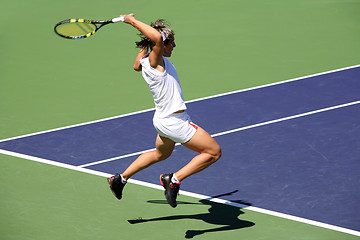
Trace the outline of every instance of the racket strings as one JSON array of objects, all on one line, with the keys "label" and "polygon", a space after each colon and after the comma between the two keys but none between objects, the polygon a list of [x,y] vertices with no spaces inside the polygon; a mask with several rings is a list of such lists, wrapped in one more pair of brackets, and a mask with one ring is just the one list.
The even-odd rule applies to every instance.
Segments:
[{"label": "racket strings", "polygon": [[68,22],[59,25],[56,27],[56,31],[57,33],[66,37],[70,37],[72,38],[86,36],[95,33],[96,29],[96,25],[92,23],[88,22]]}]

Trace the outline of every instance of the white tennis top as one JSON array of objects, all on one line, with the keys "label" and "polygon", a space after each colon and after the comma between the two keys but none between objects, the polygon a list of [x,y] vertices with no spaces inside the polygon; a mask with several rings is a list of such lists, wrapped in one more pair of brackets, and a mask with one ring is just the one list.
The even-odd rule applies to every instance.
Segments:
[{"label": "white tennis top", "polygon": [[167,58],[163,57],[165,65],[165,72],[161,72],[155,69],[150,66],[149,58],[147,53],[140,61],[142,68],[142,74],[144,79],[147,83],[153,96],[156,111],[156,115],[161,118],[167,117],[171,114],[180,110],[186,110],[186,106],[183,97],[182,91],[179,80],[177,72],[173,65]]}]

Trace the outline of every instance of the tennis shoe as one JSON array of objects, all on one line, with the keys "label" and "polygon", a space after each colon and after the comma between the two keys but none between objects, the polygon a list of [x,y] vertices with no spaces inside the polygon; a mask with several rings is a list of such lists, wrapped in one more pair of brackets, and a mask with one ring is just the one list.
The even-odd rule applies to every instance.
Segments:
[{"label": "tennis shoe", "polygon": [[111,191],[112,191],[116,198],[118,198],[120,200],[122,197],[122,192],[124,187],[126,183],[124,183],[121,181],[121,177],[120,174],[117,174],[111,177],[107,178],[107,180],[110,186]]},{"label": "tennis shoe", "polygon": [[160,177],[160,181],[165,190],[165,196],[168,203],[174,208],[178,205],[177,204],[176,200],[180,187],[180,183],[173,183],[171,180],[173,173],[169,174],[162,174]]}]

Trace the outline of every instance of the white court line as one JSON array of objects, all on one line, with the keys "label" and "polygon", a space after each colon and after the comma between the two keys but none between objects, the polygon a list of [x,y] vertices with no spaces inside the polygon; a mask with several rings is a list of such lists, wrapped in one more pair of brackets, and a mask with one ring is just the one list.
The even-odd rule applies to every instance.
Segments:
[{"label": "white court line", "polygon": [[214,137],[223,135],[248,129],[262,126],[280,122],[293,119],[311,115],[328,111],[337,109],[354,105],[359,104],[360,104],[360,100],[358,101],[356,101],[348,103],[330,107],[312,111],[287,117],[269,121],[261,123],[243,127],[227,131],[211,135]]},{"label": "white court line", "polygon": [[101,119],[83,123],[71,125],[53,129],[42,131],[24,135],[8,138],[0,140],[0,144],[2,142],[28,137],[43,134],[53,132],[67,129],[88,125],[100,122],[111,120],[124,117],[138,114],[151,111],[155,109],[153,107],[152,109],[148,109],[130,113],[112,117]]},{"label": "white court line", "polygon": [[[312,111],[287,117],[282,118],[264,122],[256,124],[238,128],[210,135],[213,137],[216,137],[241,131],[249,129],[267,125],[284,121],[302,117],[311,115],[328,111],[337,109],[354,105],[359,104],[360,104],[360,100],[348,103],[330,107]],[[78,166],[80,167],[87,167],[100,164],[117,160],[125,158],[142,154],[142,153],[155,150],[154,148],[150,149],[141,151],[134,153],[124,155],[111,158],[89,163]],[[175,145],[179,145],[181,144],[177,144]]]},{"label": "white court line", "polygon": [[[248,210],[282,218],[311,225],[328,229],[345,233],[357,236],[360,236],[360,232],[353,230],[324,223],[303,218],[277,212],[269,210],[251,206],[249,206],[221,199],[199,194],[194,193],[186,191],[180,190],[179,194],[199,199],[205,199],[209,201],[228,205],[240,208],[244,208]],[[27,155],[8,151],[0,149],[0,154],[3,154],[11,156],[16,157],[47,164],[64,168],[81,172],[104,177],[109,177],[112,175],[105,173],[101,172],[80,167],[67,164]],[[163,190],[162,186],[133,179],[129,179],[128,182],[139,185],[156,189]]]},{"label": "white court line", "polygon": [[290,79],[278,82],[272,83],[250,88],[239,90],[234,91],[221,94],[214,95],[207,97],[187,101],[186,103],[196,102],[199,101],[214,98],[229,95],[258,89],[274,86],[278,85],[292,82],[300,80],[304,80],[308,78],[324,75],[333,73],[341,71],[349,70],[355,68],[360,67],[360,63],[359,65],[356,65],[342,68],[328,71],[310,75],[308,75],[301,77]]},{"label": "white court line", "polygon": [[[225,93],[192,100],[186,101],[186,103],[190,103],[209,99],[238,93],[259,89],[278,85],[305,79],[309,78],[328,74],[360,67],[360,64],[356,65],[337,69],[323,72],[296,78],[286,80],[274,83],[259,86],[240,90],[233,91]],[[3,142],[36,135],[63,130],[82,126],[110,120],[138,114],[147,112],[155,110],[151,108],[149,109],[143,110],[111,117],[92,121],[66,126],[38,132],[33,133],[4,139],[0,140],[0,143]]]},{"label": "white court line", "polygon": [[157,149],[154,148],[150,149],[137,152],[124,155],[111,158],[97,161],[96,162],[92,162],[87,164],[80,165],[77,167],[86,167],[95,165],[99,164],[113,161],[129,157],[139,155],[143,153],[156,150]]}]

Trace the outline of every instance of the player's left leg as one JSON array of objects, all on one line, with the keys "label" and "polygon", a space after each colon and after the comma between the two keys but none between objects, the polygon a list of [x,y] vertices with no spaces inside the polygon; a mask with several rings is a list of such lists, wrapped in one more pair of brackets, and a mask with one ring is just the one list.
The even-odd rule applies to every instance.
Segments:
[{"label": "player's left leg", "polygon": [[194,136],[187,142],[182,144],[186,147],[190,149],[199,153],[199,155],[195,156],[190,162],[177,172],[175,174],[176,178],[181,181],[190,176],[205,169],[218,160],[221,156],[221,149],[219,145],[205,130],[198,126],[198,129]]},{"label": "player's left leg", "polygon": [[199,126],[195,134],[191,139],[191,140],[183,144],[186,147],[194,151],[199,152],[199,154],[195,157],[186,165],[177,172],[169,174],[162,174],[160,177],[160,181],[162,185],[165,189],[165,196],[168,202],[172,207],[176,207],[177,205],[176,199],[180,188],[180,182],[186,178],[194,174],[203,170],[218,160],[221,156],[221,149],[217,142],[204,130],[201,128]]}]

